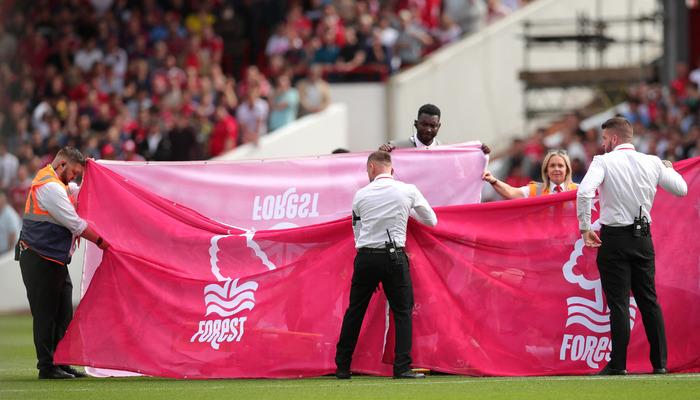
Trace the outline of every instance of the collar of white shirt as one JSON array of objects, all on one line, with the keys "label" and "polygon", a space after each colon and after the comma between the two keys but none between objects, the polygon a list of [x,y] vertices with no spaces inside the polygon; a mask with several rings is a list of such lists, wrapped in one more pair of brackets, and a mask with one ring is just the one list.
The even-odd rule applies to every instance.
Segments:
[{"label": "collar of white shirt", "polygon": [[633,144],[631,143],[624,143],[617,146],[613,149],[613,151],[618,150],[623,150],[627,149],[631,150],[635,150],[635,148]]},{"label": "collar of white shirt", "polygon": [[373,181],[374,182],[378,181],[380,179],[385,178],[394,179],[392,175],[388,173],[384,173],[376,176]]},{"label": "collar of white shirt", "polygon": [[[553,193],[552,194],[556,193],[555,187],[558,185],[553,182],[550,181],[550,184],[549,193]],[[561,186],[561,191],[565,191],[566,189],[563,182],[559,185]]]},{"label": "collar of white shirt", "polygon": [[415,143],[417,148],[425,147],[426,148],[433,148],[437,146],[435,138],[430,145],[427,145],[421,142],[417,136],[417,134],[414,134],[414,143]]}]

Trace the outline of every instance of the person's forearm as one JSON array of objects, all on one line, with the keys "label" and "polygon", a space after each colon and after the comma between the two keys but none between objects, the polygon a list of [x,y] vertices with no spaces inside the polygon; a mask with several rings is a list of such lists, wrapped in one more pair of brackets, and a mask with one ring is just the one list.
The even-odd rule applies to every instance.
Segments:
[{"label": "person's forearm", "polygon": [[84,230],[80,236],[94,243],[96,243],[100,237],[88,224],[88,227]]},{"label": "person's forearm", "polygon": [[591,198],[578,195],[577,198],[577,216],[579,223],[579,228],[581,232],[583,232],[591,229],[590,223],[591,221]]},{"label": "person's forearm", "polygon": [[492,186],[497,193],[506,199],[510,199],[523,198],[522,192],[518,189],[513,187],[505,182],[495,179],[494,183],[492,183]]}]

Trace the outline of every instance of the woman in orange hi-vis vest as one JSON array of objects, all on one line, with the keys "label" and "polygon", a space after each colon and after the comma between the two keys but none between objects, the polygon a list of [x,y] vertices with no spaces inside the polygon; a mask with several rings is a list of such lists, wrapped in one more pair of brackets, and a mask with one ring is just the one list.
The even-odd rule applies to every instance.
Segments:
[{"label": "woman in orange hi-vis vest", "polygon": [[573,183],[572,178],[572,174],[571,163],[566,152],[562,150],[552,150],[545,157],[542,164],[541,174],[543,182],[530,182],[528,185],[516,188],[496,178],[488,171],[484,172],[482,179],[491,184],[495,191],[506,199],[512,199],[538,196],[557,193],[577,189],[577,184]]}]

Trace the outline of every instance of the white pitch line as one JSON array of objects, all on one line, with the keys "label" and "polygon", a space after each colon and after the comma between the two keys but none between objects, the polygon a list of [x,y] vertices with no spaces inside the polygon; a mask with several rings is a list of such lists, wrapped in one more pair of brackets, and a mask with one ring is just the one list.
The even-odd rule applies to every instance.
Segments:
[{"label": "white pitch line", "polygon": [[[328,378],[329,383],[321,383],[315,386],[323,388],[344,386],[345,387],[376,387],[390,385],[429,385],[472,384],[509,381],[514,382],[520,381],[525,382],[530,380],[537,381],[561,381],[565,382],[572,381],[594,381],[611,379],[618,381],[647,379],[652,380],[700,380],[700,374],[640,375],[614,376],[563,376],[541,377],[496,377],[470,378],[455,380],[433,380],[429,377],[424,380],[393,380],[389,378],[380,382],[359,382],[347,381],[340,382]],[[279,389],[309,388],[309,384],[275,384],[276,381],[268,380],[261,380],[260,384],[252,385],[242,385],[246,388]],[[112,392],[139,392],[171,390],[182,391],[182,386],[151,388],[146,387],[134,388],[112,388]],[[44,392],[49,388],[29,388],[27,389],[0,389],[0,393]],[[52,386],[50,390],[59,390],[63,392],[77,392],[94,391],[97,387],[85,388],[59,388]],[[225,389],[231,389],[231,385],[224,386],[196,387],[197,391],[207,391]],[[65,381],[69,384],[76,381]],[[92,384],[98,380],[90,380]]]}]

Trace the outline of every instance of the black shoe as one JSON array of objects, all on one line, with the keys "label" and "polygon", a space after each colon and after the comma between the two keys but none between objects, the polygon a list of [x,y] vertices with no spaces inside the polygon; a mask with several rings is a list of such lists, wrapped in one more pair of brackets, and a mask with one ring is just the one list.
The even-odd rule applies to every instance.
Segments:
[{"label": "black shoe", "polygon": [[335,375],[337,379],[351,379],[351,372],[348,370],[343,370],[337,369]]},{"label": "black shoe", "polygon": [[627,370],[623,369],[616,369],[612,368],[608,365],[605,365],[607,366],[595,375],[599,375],[601,376],[622,375],[627,375]]},{"label": "black shoe", "polygon": [[653,374],[667,374],[668,372],[666,368],[654,368],[653,370]]},{"label": "black shoe", "polygon": [[38,375],[39,379],[73,379],[75,376],[59,368],[54,366],[54,367],[45,368],[40,370]]},{"label": "black shoe", "polygon": [[425,378],[425,374],[421,373],[417,373],[411,370],[408,370],[404,372],[399,374],[396,374],[392,377],[395,379],[420,379]]},{"label": "black shoe", "polygon": [[70,374],[74,376],[75,378],[79,378],[88,377],[86,376],[88,375],[83,372],[81,372],[70,366],[66,365],[59,365],[58,368],[59,368],[65,372]]}]

